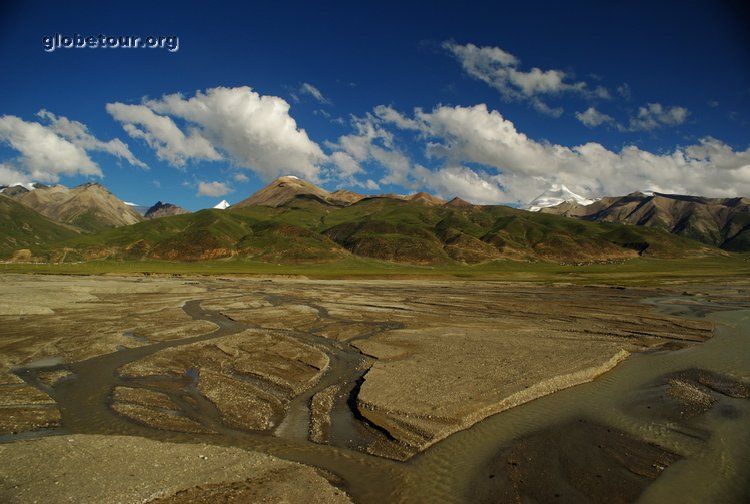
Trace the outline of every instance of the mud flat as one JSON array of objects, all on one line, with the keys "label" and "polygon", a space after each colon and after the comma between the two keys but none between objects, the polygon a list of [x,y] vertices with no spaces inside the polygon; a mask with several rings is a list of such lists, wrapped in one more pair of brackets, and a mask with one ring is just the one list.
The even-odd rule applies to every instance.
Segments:
[{"label": "mud flat", "polygon": [[[697,351],[711,344],[716,324],[707,319],[684,317],[740,308],[747,299],[746,286],[666,285],[658,289],[452,281],[313,281],[299,279],[82,277],[45,277],[8,275],[0,300],[0,408],[14,415],[4,428],[2,474],[34,473],[46,458],[15,458],[21,469],[8,465],[16,450],[56,451],[61,439],[84,434],[105,452],[105,438],[113,437],[112,450],[120,449],[123,435],[134,445],[165,442],[165,451],[199,443],[221,449],[236,448],[251,459],[261,452],[305,465],[258,470],[260,477],[176,481],[168,493],[148,497],[166,502],[279,499],[273,484],[303,492],[284,499],[303,503],[309,474],[318,474],[333,496],[364,502],[401,501],[492,502],[491,495],[525,496],[542,502],[556,494],[598,499],[621,491],[631,501],[678,468],[690,451],[668,439],[666,444],[621,422],[635,411],[644,418],[657,410],[653,397],[670,397],[677,405],[669,411],[695,411],[682,430],[693,432],[708,414],[742,415],[744,377],[688,366],[674,369],[656,385],[634,381],[632,388],[642,388],[614,418],[599,418],[596,407],[608,403],[608,396],[597,397],[586,416],[578,411],[587,390],[596,390],[640,359]],[[561,453],[581,454],[568,460],[561,456],[548,478],[536,478],[545,471],[531,462],[547,446]],[[56,481],[72,491],[86,475],[76,470],[62,473]],[[136,499],[114,485],[109,497],[126,503]],[[635,473],[642,477],[624,481],[595,475]],[[657,311],[645,299],[667,299],[671,303]],[[651,419],[654,423],[683,421],[665,414]],[[8,497],[24,498],[20,487]],[[138,450],[132,464],[148,453]],[[626,379],[619,395],[631,390]],[[513,424],[520,415],[523,429]],[[611,447],[603,456],[599,445]]]}]

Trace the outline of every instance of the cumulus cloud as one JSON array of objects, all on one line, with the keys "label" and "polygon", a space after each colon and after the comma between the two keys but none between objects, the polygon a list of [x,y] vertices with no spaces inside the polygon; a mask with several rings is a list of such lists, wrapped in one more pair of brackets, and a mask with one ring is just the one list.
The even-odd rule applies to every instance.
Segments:
[{"label": "cumulus cloud", "polygon": [[614,124],[614,118],[597,110],[593,105],[583,112],[576,112],[575,116],[580,122],[589,127],[596,127],[605,124]]},{"label": "cumulus cloud", "polygon": [[[318,181],[321,164],[328,160],[318,145],[310,139],[304,129],[300,129],[289,113],[290,106],[285,100],[274,96],[263,96],[246,86],[233,88],[219,87],[197,92],[193,97],[187,98],[180,94],[165,95],[156,100],[146,100],[141,105],[107,104],[107,110],[133,138],[142,138],[157,152],[157,156],[175,166],[183,166],[187,160],[210,160],[229,159],[235,166],[249,169],[265,180],[292,173],[311,181]],[[175,120],[181,121],[181,128]]]},{"label": "cumulus cloud", "polygon": [[173,166],[184,166],[187,160],[191,159],[216,161],[222,159],[220,154],[216,151],[209,141],[196,130],[192,130],[186,136],[170,117],[159,115],[145,105],[131,105],[115,102],[106,105],[106,110],[116,120],[121,123],[126,132],[133,138],[144,140],[155,151],[158,158],[166,161]]},{"label": "cumulus cloud", "polygon": [[247,182],[249,179],[249,177],[243,173],[236,173],[233,175],[233,179],[238,182]]},{"label": "cumulus cloud", "polygon": [[[717,197],[750,194],[750,148],[738,152],[717,139],[706,138],[694,145],[676,148],[671,154],[655,154],[630,145],[616,153],[595,142],[569,146],[537,141],[518,131],[513,123],[494,110],[490,111],[483,103],[472,107],[437,107],[428,113],[416,108],[413,119],[418,125],[418,137],[423,143],[426,156],[442,165],[433,170],[411,166],[405,177],[418,177],[421,184],[441,190],[445,195],[466,193],[469,200],[497,203],[528,202],[554,183],[564,184],[576,192],[589,196],[618,195],[639,190],[653,190],[670,193],[698,194]],[[394,116],[390,125],[397,127],[401,121]],[[485,167],[482,171],[466,165],[478,165]]]},{"label": "cumulus cloud", "polygon": [[690,113],[686,108],[678,106],[668,107],[664,107],[659,103],[650,103],[643,107],[639,107],[638,116],[629,120],[629,125],[626,129],[630,131],[643,131],[652,130],[664,126],[674,126],[679,125],[685,122]]},{"label": "cumulus cloud", "polygon": [[609,91],[601,85],[593,90],[583,81],[572,81],[566,72],[554,69],[544,70],[534,67],[529,70],[520,69],[520,60],[515,56],[497,47],[479,47],[471,43],[462,45],[447,40],[443,45],[461,64],[465,72],[472,77],[486,83],[497,90],[506,100],[527,101],[539,112],[558,117],[563,113],[560,107],[551,107],[541,97],[570,93],[592,98],[609,98]]},{"label": "cumulus cloud", "polygon": [[19,152],[19,157],[12,161],[13,167],[7,168],[24,175],[29,180],[44,182],[58,182],[60,175],[87,175],[102,176],[101,168],[88,156],[85,148],[61,136],[51,129],[37,122],[28,122],[12,115],[5,115],[0,118],[0,141],[7,143],[11,148]]},{"label": "cumulus cloud", "polygon": [[63,138],[88,151],[93,150],[106,152],[119,158],[124,159],[132,165],[137,166],[148,170],[148,166],[134,156],[127,145],[118,139],[113,139],[106,142],[100,140],[94,137],[83,123],[62,116],[58,117],[52,112],[42,109],[37,114],[37,116],[48,121],[49,123],[48,129]]},{"label": "cumulus cloud", "polygon": [[216,181],[210,182],[199,182],[197,196],[207,196],[216,197],[223,196],[232,191],[225,183]]}]

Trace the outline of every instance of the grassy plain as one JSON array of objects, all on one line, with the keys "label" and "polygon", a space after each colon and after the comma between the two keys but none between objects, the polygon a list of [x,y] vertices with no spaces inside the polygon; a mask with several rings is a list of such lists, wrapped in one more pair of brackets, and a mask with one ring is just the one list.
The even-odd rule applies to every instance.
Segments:
[{"label": "grassy plain", "polygon": [[98,275],[109,274],[132,275],[246,275],[254,276],[279,275],[303,276],[313,279],[422,278],[452,278],[486,280],[587,283],[592,282],[604,284],[657,285],[661,282],[673,280],[708,281],[719,279],[747,278],[750,274],[750,254],[738,254],[725,257],[716,257],[667,260],[644,258],[608,264],[567,265],[544,262],[499,261],[475,265],[446,264],[431,266],[420,266],[352,257],[329,263],[315,264],[277,264],[241,259],[234,259],[192,262],[152,260],[124,261],[105,260],[74,263],[0,263],[0,273],[22,273],[80,275]]}]

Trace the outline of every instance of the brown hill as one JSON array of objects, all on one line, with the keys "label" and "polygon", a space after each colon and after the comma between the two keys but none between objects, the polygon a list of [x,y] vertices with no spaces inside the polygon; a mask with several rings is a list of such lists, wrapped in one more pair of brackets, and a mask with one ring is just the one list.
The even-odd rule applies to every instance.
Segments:
[{"label": "brown hill", "polygon": [[46,187],[41,187],[25,193],[16,195],[15,200],[35,210],[46,217],[54,221],[71,224],[88,231],[95,231],[107,228],[133,224],[143,219],[139,214],[113,195],[99,183],[87,183],[71,189],[61,185]]},{"label": "brown hill", "polygon": [[338,201],[345,202],[352,204],[357,202],[361,200],[367,196],[352,191],[346,190],[338,190],[331,193],[330,194],[332,198]]},{"label": "brown hill", "polygon": [[233,208],[241,208],[251,206],[262,206],[277,207],[287,203],[297,196],[304,195],[309,196],[329,204],[349,204],[348,201],[336,199],[333,194],[313,184],[293,176],[284,176],[275,180],[251,196],[233,205]]},{"label": "brown hill", "polygon": [[[278,207],[286,204],[299,196],[315,199],[323,203],[335,206],[348,206],[366,199],[381,198],[416,202],[431,206],[441,206],[446,205],[446,201],[425,192],[419,192],[406,196],[395,194],[364,195],[348,190],[338,190],[330,192],[313,184],[293,176],[284,176],[275,180],[259,191],[231,207],[240,208],[251,206],[261,206]],[[463,202],[467,205],[471,204]]]},{"label": "brown hill", "polygon": [[446,201],[442,199],[429,194],[424,192],[418,192],[403,198],[410,201],[420,202],[432,206],[442,206],[446,204]]},{"label": "brown hill", "polygon": [[474,205],[458,197],[455,197],[443,205],[447,208],[470,208],[474,206]]},{"label": "brown hill", "polygon": [[592,221],[620,223],[658,228],[683,236],[731,250],[750,250],[750,198],[707,198],[695,196],[675,195],[657,193],[647,194],[637,192],[621,197],[607,197],[585,206],[572,202],[566,202],[554,207],[544,208],[540,212],[566,216]]},{"label": "brown hill", "polygon": [[170,203],[164,203],[159,201],[152,206],[145,212],[144,217],[146,219],[151,219],[190,213],[189,211]]}]

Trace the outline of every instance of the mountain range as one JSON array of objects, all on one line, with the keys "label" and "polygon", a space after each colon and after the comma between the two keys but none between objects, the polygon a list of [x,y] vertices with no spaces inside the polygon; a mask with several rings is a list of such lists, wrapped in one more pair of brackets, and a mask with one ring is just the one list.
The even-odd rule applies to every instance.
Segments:
[{"label": "mountain range", "polygon": [[575,218],[588,221],[618,223],[650,227],[659,229],[728,250],[737,251],[750,251],[750,198],[708,198],[693,196],[637,192],[621,197],[607,197],[587,203],[569,199],[554,206],[539,209],[540,212]]},{"label": "mountain range", "polygon": [[146,221],[99,184],[87,184],[71,189],[56,186],[0,197],[2,218],[13,220],[16,232],[0,243],[3,256],[57,262],[102,259],[132,260],[149,259],[188,261],[237,258],[276,263],[331,262],[352,255],[371,259],[425,265],[458,263],[475,264],[498,260],[545,261],[565,263],[621,261],[640,256],[668,258],[725,255],[721,249],[653,227],[625,225],[607,221],[593,222],[552,214],[550,210],[535,212],[503,206],[476,206],[457,198],[447,202],[428,194],[367,196],[347,191],[329,192],[297,177],[281,177],[248,198],[225,209],[208,209],[193,213],[182,213],[173,205],[158,203],[153,213],[165,212],[174,214]]}]

